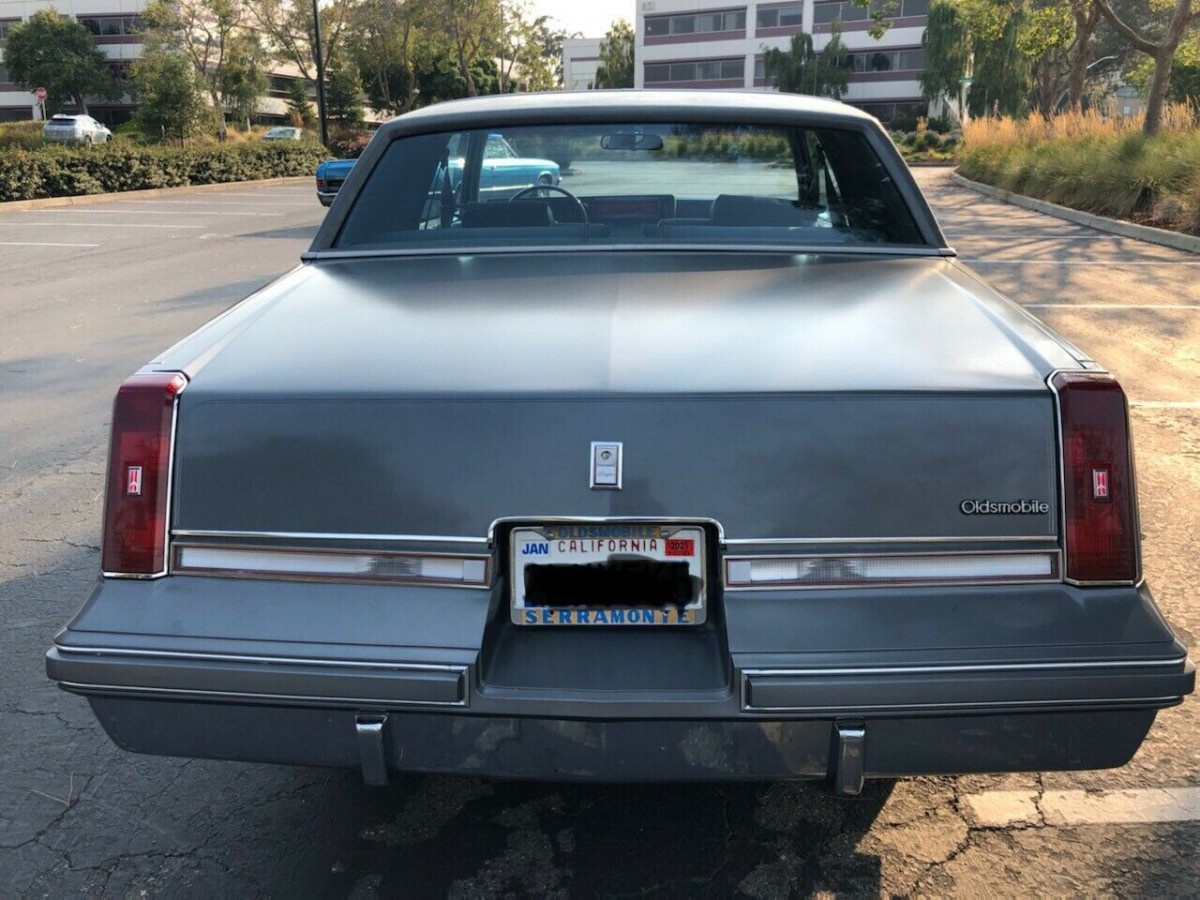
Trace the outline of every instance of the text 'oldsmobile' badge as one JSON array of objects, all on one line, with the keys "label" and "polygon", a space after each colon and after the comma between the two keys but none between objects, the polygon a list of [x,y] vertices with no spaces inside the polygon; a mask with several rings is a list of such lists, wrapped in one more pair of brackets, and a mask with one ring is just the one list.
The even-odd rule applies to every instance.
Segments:
[{"label": "text 'oldsmobile' badge", "polygon": [[622,443],[610,442],[592,442],[590,462],[590,489],[599,489],[620,490],[622,480]]}]

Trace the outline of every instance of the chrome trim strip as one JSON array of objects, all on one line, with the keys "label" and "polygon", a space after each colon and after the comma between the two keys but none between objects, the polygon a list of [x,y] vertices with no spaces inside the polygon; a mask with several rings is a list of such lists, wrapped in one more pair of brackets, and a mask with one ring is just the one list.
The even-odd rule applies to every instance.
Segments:
[{"label": "chrome trim strip", "polygon": [[915,245],[773,244],[695,243],[685,244],[607,243],[558,244],[520,248],[505,246],[480,245],[396,247],[377,250],[344,250],[328,249],[301,253],[304,262],[364,258],[400,258],[434,256],[464,256],[542,253],[580,253],[649,252],[742,253],[817,256],[875,256],[929,258],[946,258],[954,253],[950,248]]},{"label": "chrome trim strip", "polygon": [[1053,662],[959,664],[916,666],[888,666],[849,668],[821,668],[745,669],[741,670],[743,677],[756,676],[793,677],[798,676],[932,674],[948,673],[1020,671],[1048,669],[1171,667],[1185,665],[1188,659],[1186,655],[1178,658],[1165,660],[1143,660]]},{"label": "chrome trim strip", "polygon": [[379,661],[338,660],[211,653],[192,651],[169,651],[111,648],[77,647],[65,646],[56,642],[53,647],[61,653],[70,655],[107,656],[131,656],[147,658],[180,659],[226,662],[245,662],[261,664],[351,668],[388,669],[411,671],[445,672],[466,674],[468,666],[464,664],[400,663]]},{"label": "chrome trim strip", "polygon": [[915,537],[911,536],[865,537],[811,537],[801,538],[729,539],[724,542],[728,546],[741,545],[802,545],[870,544],[989,543],[1036,542],[1057,542],[1058,537],[1055,533],[1044,535],[1011,535],[991,537],[985,536],[933,536]]},{"label": "chrome trim strip", "polygon": [[177,529],[171,532],[174,537],[191,538],[231,538],[254,539],[374,541],[461,544],[486,544],[488,539],[477,537],[424,535],[354,533],[308,532],[258,531]]},{"label": "chrome trim strip", "polygon": [[707,523],[716,526],[723,545],[730,546],[760,545],[767,546],[797,545],[884,544],[1058,542],[1058,535],[949,536],[824,537],[754,538],[727,539],[719,522],[713,519],[654,517],[509,517],[495,519],[488,528],[488,537],[367,533],[299,532],[231,530],[175,529],[170,534],[176,538],[316,540],[360,541],[462,544],[487,544],[493,541],[496,526],[512,521],[563,522],[605,522],[609,521],[648,522],[670,521]]},{"label": "chrome trim strip", "polygon": [[197,698],[219,698],[235,700],[270,700],[285,703],[310,703],[316,705],[334,706],[391,708],[413,706],[447,708],[468,708],[467,698],[453,702],[316,696],[196,690],[188,689],[120,686],[60,681],[59,686],[67,690],[85,694],[124,694]]},{"label": "chrome trim strip", "polygon": [[879,705],[772,707],[742,706],[744,712],[771,713],[781,712],[832,715],[845,712],[863,713],[868,712],[890,713],[896,711],[914,711],[948,709],[974,711],[999,710],[1013,707],[1024,708],[1055,708],[1065,706],[1108,707],[1117,706],[1143,706],[1147,704],[1179,704],[1183,696],[1172,696],[1154,697],[1043,700],[1027,701],[1002,701],[912,704],[883,704]]}]

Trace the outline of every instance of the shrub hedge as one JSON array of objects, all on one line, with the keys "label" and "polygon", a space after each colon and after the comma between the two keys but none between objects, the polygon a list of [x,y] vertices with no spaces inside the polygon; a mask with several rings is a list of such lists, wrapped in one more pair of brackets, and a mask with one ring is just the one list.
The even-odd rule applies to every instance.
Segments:
[{"label": "shrub hedge", "polygon": [[11,149],[0,155],[0,201],[31,199],[252,180],[278,177],[312,175],[318,163],[331,154],[316,142],[282,142],[209,146],[194,148],[142,147],[119,142],[87,147],[45,147],[31,150]]}]

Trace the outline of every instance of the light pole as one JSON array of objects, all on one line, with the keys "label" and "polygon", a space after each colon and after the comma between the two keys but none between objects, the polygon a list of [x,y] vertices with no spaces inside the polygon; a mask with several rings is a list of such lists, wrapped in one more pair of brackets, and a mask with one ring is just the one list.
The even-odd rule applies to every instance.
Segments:
[{"label": "light pole", "polygon": [[317,86],[318,114],[321,143],[328,148],[328,136],[326,118],[325,87],[325,79],[323,55],[322,50],[318,0],[312,0],[314,20],[314,40],[317,76],[316,88]]}]

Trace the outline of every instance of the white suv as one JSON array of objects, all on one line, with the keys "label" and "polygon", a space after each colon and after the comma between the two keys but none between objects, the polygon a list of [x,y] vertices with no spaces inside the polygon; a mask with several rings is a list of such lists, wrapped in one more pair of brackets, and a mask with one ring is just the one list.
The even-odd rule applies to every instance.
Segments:
[{"label": "white suv", "polygon": [[43,128],[43,139],[48,142],[75,143],[83,144],[106,143],[112,139],[112,131],[89,115],[68,115],[58,114],[47,120]]}]

